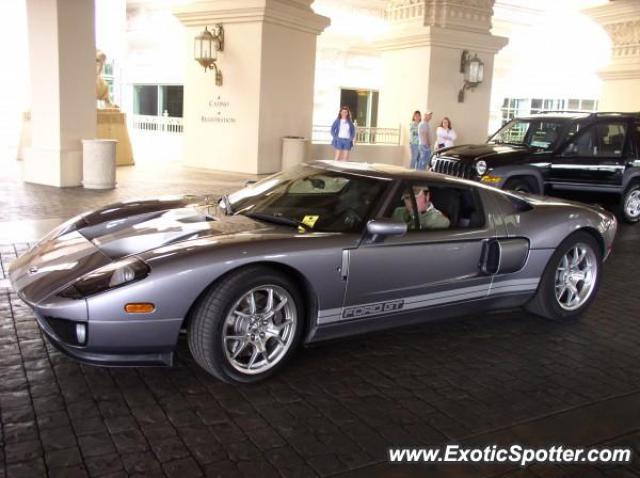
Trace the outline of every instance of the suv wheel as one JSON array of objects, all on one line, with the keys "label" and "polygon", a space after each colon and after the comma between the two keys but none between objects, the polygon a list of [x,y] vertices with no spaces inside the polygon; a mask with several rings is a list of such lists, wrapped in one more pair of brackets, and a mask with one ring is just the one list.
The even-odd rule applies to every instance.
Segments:
[{"label": "suv wheel", "polygon": [[194,358],[199,365],[214,376],[226,382],[247,383],[257,382],[273,374],[285,364],[301,341],[304,314],[299,290],[289,278],[266,267],[258,266],[235,271],[208,291],[195,309],[188,331],[188,344]]},{"label": "suv wheel", "polygon": [[620,211],[623,220],[628,223],[637,223],[640,219],[640,182],[634,182],[628,186],[621,198],[620,205]]},{"label": "suv wheel", "polygon": [[526,193],[535,193],[534,189],[531,185],[530,182],[525,179],[521,178],[514,178],[508,180],[503,187],[503,189]]}]

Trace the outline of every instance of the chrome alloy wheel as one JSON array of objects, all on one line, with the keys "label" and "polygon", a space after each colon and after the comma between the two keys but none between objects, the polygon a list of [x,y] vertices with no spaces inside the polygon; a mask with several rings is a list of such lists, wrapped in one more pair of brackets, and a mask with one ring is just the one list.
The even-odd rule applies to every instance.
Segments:
[{"label": "chrome alloy wheel", "polygon": [[627,216],[632,219],[637,219],[640,215],[640,189],[636,189],[629,194],[626,199],[624,206],[624,210]]},{"label": "chrome alloy wheel", "polygon": [[555,287],[556,298],[559,304],[564,310],[572,311],[577,309],[584,305],[591,295],[595,288],[598,269],[598,264],[595,252],[590,246],[584,243],[576,243],[568,252],[564,254],[559,264],[556,272]]},{"label": "chrome alloy wheel", "polygon": [[224,352],[227,359],[234,369],[244,374],[254,375],[267,371],[273,367],[282,359],[293,343],[297,325],[297,311],[292,296],[282,287],[275,285],[264,285],[255,288],[243,295],[232,307],[224,322],[222,335]]}]

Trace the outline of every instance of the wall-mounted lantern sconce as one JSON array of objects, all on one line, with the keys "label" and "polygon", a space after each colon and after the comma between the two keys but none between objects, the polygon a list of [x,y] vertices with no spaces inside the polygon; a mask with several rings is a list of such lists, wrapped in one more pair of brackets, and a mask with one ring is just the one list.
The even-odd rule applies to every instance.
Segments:
[{"label": "wall-mounted lantern sconce", "polygon": [[478,57],[476,53],[471,59],[468,50],[464,50],[461,55],[460,72],[464,74],[464,84],[458,95],[458,102],[464,102],[465,90],[474,88],[480,84],[483,80],[483,72],[484,64]]},{"label": "wall-mounted lantern sconce", "polygon": [[204,31],[194,39],[194,58],[199,64],[203,66],[205,70],[210,69],[215,70],[215,82],[217,86],[222,86],[222,73],[217,64],[217,53],[224,50],[224,30],[222,24],[218,24],[214,26],[212,33],[205,27]]}]

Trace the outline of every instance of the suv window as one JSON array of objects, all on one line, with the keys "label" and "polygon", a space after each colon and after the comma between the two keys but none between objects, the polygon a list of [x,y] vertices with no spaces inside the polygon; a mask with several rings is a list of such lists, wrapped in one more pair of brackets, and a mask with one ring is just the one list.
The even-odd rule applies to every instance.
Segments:
[{"label": "suv window", "polygon": [[386,217],[403,220],[407,223],[409,232],[443,229],[466,229],[482,227],[484,223],[484,216],[478,195],[471,189],[429,185],[420,183],[415,183],[410,186],[406,185],[393,201]]},{"label": "suv window", "polygon": [[567,123],[561,120],[552,120],[540,119],[538,120],[514,120],[507,124],[489,139],[489,143],[501,144],[501,143],[526,145],[534,148],[538,148],[548,150],[553,148],[562,135],[563,126]]},{"label": "suv window", "polygon": [[623,151],[626,134],[626,124],[622,123],[600,123],[584,129],[576,135],[574,140],[567,145],[562,154],[566,156],[595,157],[620,157]]},{"label": "suv window", "polygon": [[621,157],[623,152],[626,133],[626,124],[622,123],[604,123],[602,124],[598,124],[595,129],[596,137],[596,148],[594,152],[597,157]]},{"label": "suv window", "polygon": [[561,154],[565,156],[573,156],[590,157],[594,155],[593,133],[593,127],[588,127],[582,129],[565,148]]}]

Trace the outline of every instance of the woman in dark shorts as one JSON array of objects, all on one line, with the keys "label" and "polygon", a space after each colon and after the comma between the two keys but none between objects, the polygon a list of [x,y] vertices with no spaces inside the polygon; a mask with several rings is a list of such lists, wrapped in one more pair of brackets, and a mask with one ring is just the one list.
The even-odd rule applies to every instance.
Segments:
[{"label": "woman in dark shorts", "polygon": [[350,153],[354,143],[356,129],[352,119],[350,110],[347,106],[343,106],[340,110],[337,118],[331,127],[332,143],[331,143],[335,150],[335,160],[345,161],[349,160]]}]

